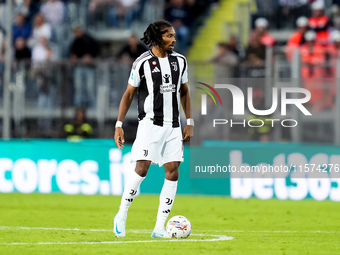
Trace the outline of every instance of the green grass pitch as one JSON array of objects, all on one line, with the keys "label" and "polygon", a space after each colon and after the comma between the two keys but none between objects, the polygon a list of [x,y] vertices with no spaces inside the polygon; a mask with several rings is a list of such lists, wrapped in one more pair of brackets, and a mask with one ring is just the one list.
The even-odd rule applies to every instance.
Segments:
[{"label": "green grass pitch", "polygon": [[[0,254],[145,254],[281,254],[340,254],[340,203],[328,201],[319,202],[310,200],[298,201],[287,201],[271,200],[263,201],[255,199],[245,200],[235,200],[223,197],[183,196],[177,195],[170,217],[176,215],[184,215],[192,222],[192,235],[183,241],[164,241],[164,239],[152,239],[150,235],[155,222],[158,203],[158,195],[142,195],[136,198],[129,211],[127,225],[127,238],[116,239],[112,232],[112,219],[118,209],[120,197],[106,196],[70,196],[59,194],[0,194]],[[208,241],[217,239],[222,236],[233,236],[232,240]]]}]

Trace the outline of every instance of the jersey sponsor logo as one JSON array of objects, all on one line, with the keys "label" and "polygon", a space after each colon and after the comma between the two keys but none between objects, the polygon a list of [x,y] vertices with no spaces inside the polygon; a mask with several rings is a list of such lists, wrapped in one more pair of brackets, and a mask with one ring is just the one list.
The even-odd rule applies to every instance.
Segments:
[{"label": "jersey sponsor logo", "polygon": [[157,67],[155,67],[152,71],[152,73],[155,73],[160,72],[159,68]]},{"label": "jersey sponsor logo", "polygon": [[171,62],[171,66],[172,65],[174,71],[177,71],[178,69],[177,62]]},{"label": "jersey sponsor logo", "polygon": [[169,83],[170,81],[169,80],[171,76],[169,74],[165,74],[163,77],[164,79],[164,83]]},{"label": "jersey sponsor logo", "polygon": [[155,65],[157,64],[156,61],[153,61],[152,64]]},{"label": "jersey sponsor logo", "polygon": [[131,75],[130,79],[131,77],[131,80],[134,80],[134,75],[132,71]]},{"label": "jersey sponsor logo", "polygon": [[164,85],[160,85],[160,92],[161,94],[169,92],[176,92],[176,85],[174,84],[168,84]]}]

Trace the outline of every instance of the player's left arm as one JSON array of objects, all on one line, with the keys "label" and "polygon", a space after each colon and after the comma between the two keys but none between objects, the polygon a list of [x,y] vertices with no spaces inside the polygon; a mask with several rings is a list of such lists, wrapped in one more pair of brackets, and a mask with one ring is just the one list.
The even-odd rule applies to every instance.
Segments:
[{"label": "player's left arm", "polygon": [[[187,83],[183,83],[181,86],[180,91],[180,98],[182,107],[184,111],[185,115],[187,119],[191,118],[190,98],[189,90],[188,87]],[[183,133],[183,141],[186,142],[190,141],[191,137],[193,137],[194,133],[194,127],[192,122],[192,125],[188,125],[184,128]]]}]

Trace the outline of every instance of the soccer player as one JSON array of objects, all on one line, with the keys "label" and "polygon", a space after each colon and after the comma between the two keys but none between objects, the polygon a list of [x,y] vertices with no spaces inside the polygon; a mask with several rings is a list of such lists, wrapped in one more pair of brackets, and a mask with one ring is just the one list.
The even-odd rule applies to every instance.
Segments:
[{"label": "soccer player", "polygon": [[[119,210],[114,219],[114,232],[117,237],[125,237],[125,228],[128,209],[134,198],[141,183],[147,174],[150,164],[164,165],[165,175],[165,181],[161,192],[156,224],[151,237],[156,238],[169,238],[164,226],[173,204],[176,193],[180,162],[183,162],[183,142],[189,141],[193,134],[194,123],[190,111],[190,97],[187,82],[187,62],[184,56],[173,51],[176,40],[175,31],[171,24],[164,20],[158,20],[148,26],[141,41],[152,49],[142,54],[133,64],[126,91],[121,99],[115,133],[115,143],[120,150],[124,145],[124,133],[122,127],[122,123],[134,97],[134,93],[138,90],[138,117],[139,123],[136,138],[133,144],[131,155],[136,164],[135,170],[127,181],[123,193]],[[179,112],[179,103],[180,101],[187,119],[187,124],[182,133],[180,125]]]}]

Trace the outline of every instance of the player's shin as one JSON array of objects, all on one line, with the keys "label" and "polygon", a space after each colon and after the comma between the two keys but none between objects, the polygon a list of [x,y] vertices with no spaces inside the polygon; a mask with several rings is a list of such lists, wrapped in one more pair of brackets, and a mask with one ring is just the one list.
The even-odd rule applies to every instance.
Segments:
[{"label": "player's shin", "polygon": [[128,209],[137,193],[138,190],[141,183],[145,178],[146,177],[142,177],[139,175],[134,171],[133,171],[126,183],[122,197],[120,206],[119,211],[117,214],[118,217],[126,219]]},{"label": "player's shin", "polygon": [[165,179],[163,187],[160,196],[160,202],[158,210],[157,219],[155,229],[164,229],[164,225],[166,220],[167,219],[173,205],[177,189],[177,181],[172,181]]}]

